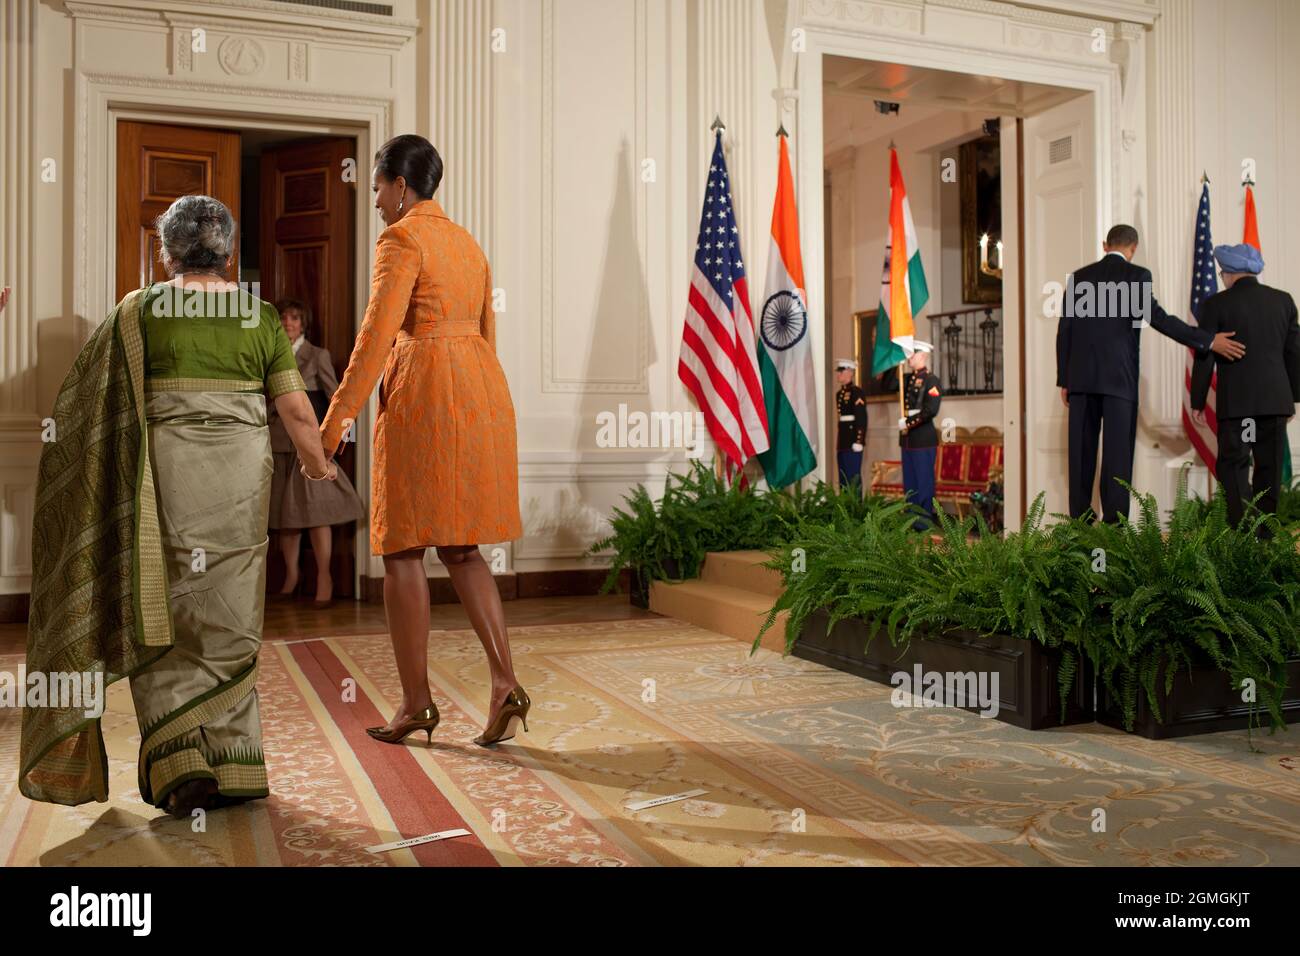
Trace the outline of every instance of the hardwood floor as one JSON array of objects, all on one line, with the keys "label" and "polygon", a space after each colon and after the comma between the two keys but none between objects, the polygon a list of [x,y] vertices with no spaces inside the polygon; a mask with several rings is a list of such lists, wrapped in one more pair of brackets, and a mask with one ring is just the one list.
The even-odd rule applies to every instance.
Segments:
[{"label": "hardwood floor", "polygon": [[[304,638],[387,632],[383,605],[340,600],[333,607],[323,610],[314,610],[307,601],[291,604],[267,603],[264,622],[264,641],[299,640]],[[530,598],[503,602],[508,627],[538,624],[575,623],[657,617],[654,613],[633,607],[625,594],[594,596]],[[459,604],[436,604],[431,607],[431,628],[436,630],[468,628],[469,624]],[[24,653],[26,648],[26,624],[0,624],[0,653]]]}]

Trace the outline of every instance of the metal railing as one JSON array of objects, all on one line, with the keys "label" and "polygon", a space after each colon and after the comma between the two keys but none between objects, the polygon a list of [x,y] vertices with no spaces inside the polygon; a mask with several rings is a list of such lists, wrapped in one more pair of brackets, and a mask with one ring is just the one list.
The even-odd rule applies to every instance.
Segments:
[{"label": "metal railing", "polygon": [[932,371],[938,375],[947,395],[995,395],[1003,392],[1003,326],[1001,303],[930,314],[931,340],[935,350],[930,365]]}]

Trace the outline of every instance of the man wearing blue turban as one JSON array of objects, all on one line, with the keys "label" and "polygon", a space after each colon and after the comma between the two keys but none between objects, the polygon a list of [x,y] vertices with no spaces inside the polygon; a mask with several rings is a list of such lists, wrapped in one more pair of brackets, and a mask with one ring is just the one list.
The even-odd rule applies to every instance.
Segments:
[{"label": "man wearing blue turban", "polygon": [[[1265,513],[1276,513],[1280,492],[1287,421],[1295,415],[1295,403],[1300,400],[1300,327],[1297,323],[1297,307],[1290,294],[1261,284],[1257,277],[1264,267],[1261,253],[1251,245],[1243,244],[1213,249],[1226,288],[1203,302],[1198,324],[1210,332],[1236,332],[1235,340],[1246,347],[1246,354],[1239,361],[1218,363],[1216,406],[1218,449],[1216,472],[1224,490],[1229,518],[1234,526],[1241,521],[1248,500],[1259,494],[1258,508]],[[1216,360],[1211,354],[1198,358],[1193,369],[1191,403],[1195,420],[1204,424],[1206,399]],[[1253,481],[1249,474],[1253,457]]]}]

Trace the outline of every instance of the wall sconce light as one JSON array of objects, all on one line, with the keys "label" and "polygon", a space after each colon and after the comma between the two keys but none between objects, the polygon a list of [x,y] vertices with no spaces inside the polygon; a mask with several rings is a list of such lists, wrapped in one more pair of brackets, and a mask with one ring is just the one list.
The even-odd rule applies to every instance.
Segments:
[{"label": "wall sconce light", "polygon": [[1001,280],[1003,275],[1003,242],[999,239],[996,243],[996,266],[991,265],[989,255],[990,236],[986,233],[981,236],[979,241],[980,249],[980,269],[981,273]]}]

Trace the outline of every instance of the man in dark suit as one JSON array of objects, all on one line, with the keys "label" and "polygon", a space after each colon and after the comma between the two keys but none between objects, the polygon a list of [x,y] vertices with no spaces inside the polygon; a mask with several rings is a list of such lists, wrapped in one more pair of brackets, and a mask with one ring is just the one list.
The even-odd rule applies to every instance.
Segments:
[{"label": "man in dark suit", "polygon": [[1101,445],[1101,500],[1103,521],[1115,522],[1129,513],[1129,491],[1119,480],[1131,483],[1138,413],[1139,354],[1141,329],[1148,324],[1163,334],[1202,353],[1210,351],[1228,360],[1240,357],[1246,350],[1232,339],[1233,332],[1210,333],[1167,314],[1153,296],[1151,271],[1131,263],[1138,246],[1138,232],[1131,226],[1117,225],[1108,232],[1102,260],[1073,272],[1067,283],[1057,337],[1057,384],[1069,412],[1069,508],[1072,518],[1090,512],[1099,441]]},{"label": "man in dark suit", "polygon": [[[1229,331],[1237,334],[1237,340],[1249,349],[1243,361],[1219,364],[1216,403],[1218,450],[1216,472],[1224,490],[1229,518],[1235,527],[1243,518],[1246,500],[1262,493],[1258,506],[1262,512],[1275,515],[1280,492],[1286,423],[1295,414],[1295,403],[1300,400],[1300,328],[1297,324],[1297,307],[1290,294],[1261,284],[1257,277],[1264,265],[1259,251],[1245,245],[1216,247],[1214,251],[1226,288],[1204,302],[1199,313],[1200,326],[1209,332]],[[1196,422],[1204,423],[1206,401],[1215,361],[1208,355],[1194,363],[1191,404]],[[1249,477],[1252,456],[1254,464],[1253,483]]]}]

